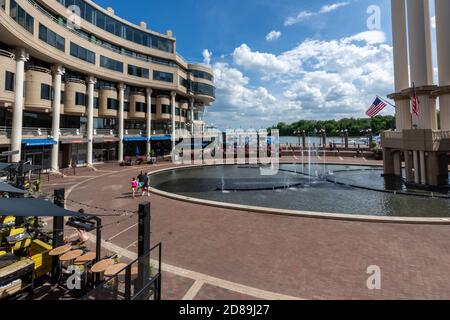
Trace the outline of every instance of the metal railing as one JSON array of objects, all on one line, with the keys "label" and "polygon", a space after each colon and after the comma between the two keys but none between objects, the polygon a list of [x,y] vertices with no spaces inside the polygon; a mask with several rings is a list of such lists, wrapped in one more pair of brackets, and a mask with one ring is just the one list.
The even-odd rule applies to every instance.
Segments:
[{"label": "metal railing", "polygon": [[115,136],[116,134],[115,130],[111,129],[94,129],[94,136]]},{"label": "metal railing", "polygon": [[433,140],[436,141],[441,140],[445,140],[450,139],[450,131],[433,131]]},{"label": "metal railing", "polygon": [[136,136],[141,136],[146,133],[145,130],[133,129],[125,129],[124,135],[125,133],[125,135]]},{"label": "metal railing", "polygon": [[0,56],[3,56],[13,59],[15,58],[15,54],[9,51],[8,51],[1,49],[0,50]]},{"label": "metal railing", "polygon": [[160,243],[153,247],[148,254],[140,257],[130,263],[123,269],[118,272],[113,276],[107,278],[81,299],[84,300],[161,300],[161,270],[162,264],[161,260],[162,254],[162,244]]}]

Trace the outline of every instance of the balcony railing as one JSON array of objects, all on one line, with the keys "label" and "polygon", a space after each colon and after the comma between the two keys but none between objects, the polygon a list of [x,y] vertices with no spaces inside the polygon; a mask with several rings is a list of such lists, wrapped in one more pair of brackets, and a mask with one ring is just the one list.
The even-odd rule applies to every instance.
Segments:
[{"label": "balcony railing", "polygon": [[450,131],[433,131],[433,139],[434,141],[445,140],[450,140]]},{"label": "balcony railing", "polygon": [[94,136],[114,136],[116,135],[115,130],[111,129],[94,129]]},{"label": "balcony railing", "polygon": [[3,56],[13,59],[15,58],[15,54],[11,52],[4,50],[0,49],[0,56]]},{"label": "balcony railing", "polygon": [[145,130],[133,129],[126,129],[124,133],[125,135],[132,136],[143,136],[146,132]]}]

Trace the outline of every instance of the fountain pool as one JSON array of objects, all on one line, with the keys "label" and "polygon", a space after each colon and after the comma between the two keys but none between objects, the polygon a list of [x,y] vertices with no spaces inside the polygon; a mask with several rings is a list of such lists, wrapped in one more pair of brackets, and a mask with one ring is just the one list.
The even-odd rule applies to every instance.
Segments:
[{"label": "fountain pool", "polygon": [[260,167],[245,165],[193,167],[173,169],[153,174],[151,178],[151,186],[156,189],[175,194],[199,199],[244,205],[281,209],[318,212],[397,217],[450,217],[450,199],[446,193],[433,193],[407,188],[400,179],[382,177],[383,170],[379,167],[340,165],[312,164],[281,164],[277,175],[269,176],[260,175]]}]

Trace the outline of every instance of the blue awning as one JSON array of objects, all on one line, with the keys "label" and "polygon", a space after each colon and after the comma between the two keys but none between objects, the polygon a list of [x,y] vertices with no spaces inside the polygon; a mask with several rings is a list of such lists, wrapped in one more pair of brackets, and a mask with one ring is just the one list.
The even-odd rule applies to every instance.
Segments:
[{"label": "blue awning", "polygon": [[127,137],[124,137],[124,142],[132,142],[143,141],[147,141],[147,138],[145,137],[141,137],[135,136],[137,137],[131,136]]},{"label": "blue awning", "polygon": [[57,144],[57,142],[52,139],[25,139],[21,141],[27,147],[44,146],[48,146]]},{"label": "blue awning", "polygon": [[171,141],[171,137],[170,135],[166,135],[164,136],[153,136],[151,137],[151,141]]}]

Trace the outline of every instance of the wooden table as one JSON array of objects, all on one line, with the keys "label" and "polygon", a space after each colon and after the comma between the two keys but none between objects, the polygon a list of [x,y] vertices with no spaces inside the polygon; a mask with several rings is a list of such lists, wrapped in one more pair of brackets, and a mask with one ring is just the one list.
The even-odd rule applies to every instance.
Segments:
[{"label": "wooden table", "polygon": [[83,255],[83,251],[81,250],[73,250],[66,253],[61,256],[60,256],[59,260],[62,262],[69,262],[74,260],[79,257]]},{"label": "wooden table", "polygon": [[93,265],[94,266],[90,270],[94,273],[101,273],[105,272],[107,268],[115,263],[114,260],[110,259],[104,259],[106,260],[102,260]]},{"label": "wooden table", "polygon": [[108,267],[107,268],[104,273],[105,277],[112,277],[116,275],[128,266],[124,263],[119,263],[117,264],[111,265]]},{"label": "wooden table", "polygon": [[49,255],[52,256],[59,256],[64,254],[70,251],[71,250],[71,246],[69,245],[66,245],[62,246],[55,248],[49,252]]},{"label": "wooden table", "polygon": [[96,258],[96,253],[94,252],[90,252],[76,258],[74,262],[76,264],[86,264],[95,260]]}]

